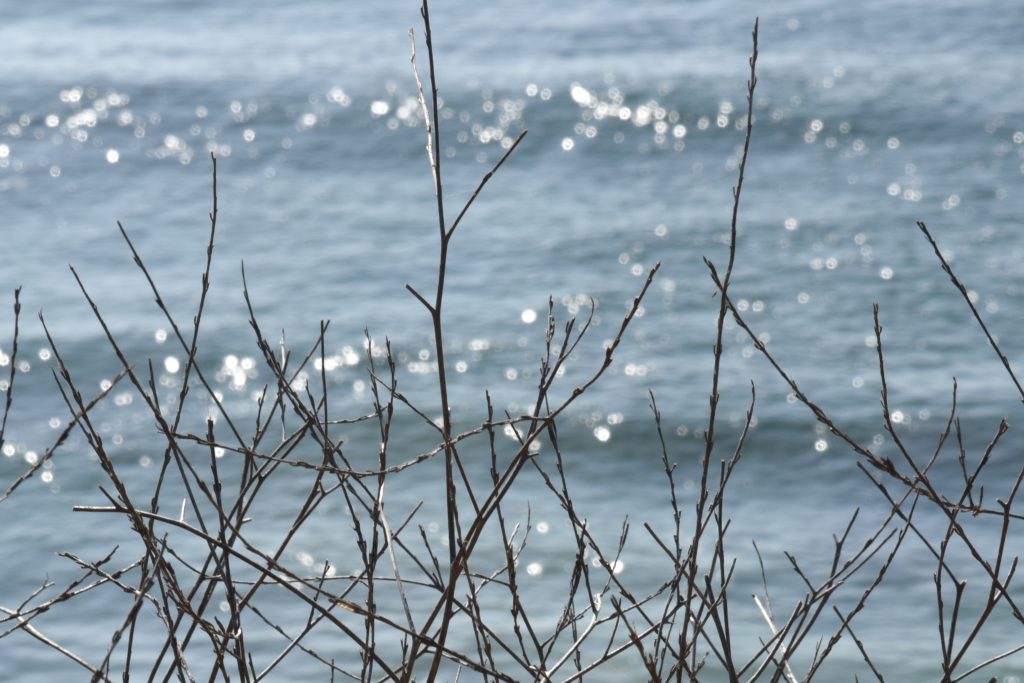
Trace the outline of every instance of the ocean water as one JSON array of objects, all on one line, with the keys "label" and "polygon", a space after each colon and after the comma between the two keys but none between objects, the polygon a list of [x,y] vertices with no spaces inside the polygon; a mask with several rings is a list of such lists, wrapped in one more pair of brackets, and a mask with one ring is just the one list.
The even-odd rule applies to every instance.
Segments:
[{"label": "ocean water", "polygon": [[[703,258],[725,266],[732,195],[742,143],[751,28],[761,18],[754,135],[742,200],[733,296],[752,327],[806,393],[850,432],[885,455],[897,454],[883,427],[871,305],[880,304],[891,407],[900,435],[923,463],[949,415],[954,376],[964,447],[973,463],[1005,417],[1011,428],[994,453],[985,499],[1003,497],[1020,467],[1020,397],[914,222],[926,221],[1014,368],[1024,360],[1024,239],[1019,226],[1024,207],[1024,6],[1009,0],[958,2],[565,2],[437,0],[431,12],[442,106],[441,149],[449,216],[523,129],[529,133],[468,213],[452,244],[445,296],[446,351],[456,425],[465,429],[485,418],[485,389],[499,411],[523,411],[535,389],[549,296],[559,322],[595,307],[595,324],[555,393],[562,397],[591,373],[653,263],[662,267],[609,372],[567,411],[562,428],[566,470],[579,511],[602,542],[614,548],[626,517],[631,528],[619,575],[632,586],[653,588],[671,572],[642,528],[670,529],[669,497],[647,391],[657,396],[686,521],[690,517],[706,421],[717,298]],[[67,422],[38,310],[80,385],[94,392],[121,367],[66,264],[73,265],[133,364],[153,362],[164,399],[173,399],[183,357],[116,227],[119,220],[141,253],[169,308],[186,328],[196,308],[209,231],[211,152],[217,155],[219,222],[199,358],[233,413],[252,423],[256,392],[272,377],[260,362],[242,295],[242,262],[256,313],[267,335],[304,354],[328,319],[333,416],[363,415],[370,407],[363,332],[392,341],[403,391],[431,416],[439,410],[430,319],[404,285],[430,292],[436,277],[438,227],[406,32],[422,34],[416,2],[335,3],[318,0],[264,6],[230,2],[9,3],[0,8],[0,209],[4,250],[0,270],[0,362],[11,354],[11,291],[24,287],[16,389],[0,470],[4,488],[44,452]],[[769,632],[749,594],[762,590],[752,538],[762,551],[777,614],[787,613],[804,588],[783,551],[820,579],[832,557],[832,538],[861,507],[854,538],[863,540],[888,509],[849,449],[817,424],[733,322],[726,327],[718,456],[731,456],[755,384],[757,417],[732,485],[728,555],[737,559],[732,615],[736,636],[751,653]],[[14,608],[47,578],[65,585],[79,570],[59,550],[95,561],[121,542],[123,565],[134,559],[126,522],[70,511],[75,504],[102,504],[103,474],[81,436],[73,436],[42,471],[0,506],[0,605]],[[932,555],[911,537],[854,628],[883,674],[895,680],[934,680],[941,676]],[[540,624],[555,619],[572,556],[564,513],[538,476],[526,472],[508,501],[505,515],[532,528],[521,559],[523,587]],[[163,447],[138,398],[125,383],[97,409],[96,419],[128,484],[145,491]],[[84,597],[34,621],[43,633],[98,663],[131,603],[113,591]],[[284,558],[300,572],[331,563],[344,573],[358,564],[344,506],[319,510]],[[0,639],[4,681],[78,680],[84,671],[23,633]],[[421,476],[397,476],[388,493],[396,518],[425,500],[416,520],[439,549],[444,533],[440,471],[428,463]],[[1024,629],[1000,608],[959,671],[1022,643]],[[273,542],[308,483],[290,473],[265,494],[266,544]],[[871,676],[856,648],[844,640],[823,671],[829,681]],[[408,413],[398,420],[396,458],[432,448],[435,439]],[[328,680],[323,664],[294,653],[270,679]],[[354,427],[340,434],[353,458],[376,459],[373,431]],[[948,446],[936,465],[936,480],[955,491],[960,467]],[[327,631],[309,641],[339,663],[356,656]],[[194,391],[185,426],[200,433],[211,404]],[[976,563],[958,556],[970,597],[987,589]],[[635,663],[611,667],[593,680],[645,680]],[[1020,654],[989,668],[1006,681],[1024,671]],[[272,658],[287,641],[265,634],[254,637]],[[944,521],[923,510],[920,528],[941,535]],[[828,638],[836,623],[825,618],[813,635]],[[469,466],[486,475],[486,447]],[[487,606],[499,613],[509,607],[497,596]],[[852,606],[860,583],[839,600]]]}]

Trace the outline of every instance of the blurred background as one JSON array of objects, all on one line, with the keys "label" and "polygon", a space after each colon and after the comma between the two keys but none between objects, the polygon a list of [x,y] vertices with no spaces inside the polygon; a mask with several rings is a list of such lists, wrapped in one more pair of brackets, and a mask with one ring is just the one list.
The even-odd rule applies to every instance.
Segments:
[{"label": "blurred background", "polygon": [[[925,220],[1014,365],[1022,361],[1024,160],[1024,6],[1009,0],[958,2],[668,2],[496,0],[483,3],[436,0],[432,15],[442,109],[441,152],[450,215],[524,128],[530,132],[469,213],[452,244],[445,302],[446,343],[457,425],[470,426],[484,419],[483,391],[490,388],[497,410],[522,411],[535,387],[550,295],[558,321],[596,306],[595,327],[564,378],[563,393],[592,372],[652,264],[662,268],[608,375],[569,411],[563,439],[581,513],[614,544],[623,517],[667,529],[671,514],[647,392],[656,392],[685,505],[691,505],[707,410],[717,300],[702,257],[725,266],[733,186],[743,139],[751,28],[761,18],[754,133],[739,221],[739,248],[732,295],[754,329],[806,392],[863,442],[890,455],[882,424],[870,304],[877,301],[885,330],[893,419],[922,458],[929,456],[948,414],[954,376],[968,453],[987,443],[1004,415],[1012,426],[995,464],[996,478],[1016,475],[1021,442],[1013,428],[1022,408],[1011,383],[914,222]],[[393,342],[405,391],[429,412],[437,411],[435,358],[428,316],[403,285],[430,292],[436,279],[437,229],[423,123],[409,60],[409,29],[422,33],[416,2],[348,3],[138,2],[68,3],[47,1],[0,5],[0,210],[4,256],[0,277],[0,366],[11,363],[12,290],[25,288],[15,401],[0,466],[4,487],[41,456],[68,420],[50,375],[54,364],[35,314],[41,310],[78,382],[97,391],[120,367],[66,265],[74,265],[133,363],[153,362],[167,401],[173,401],[184,358],[116,227],[119,220],[139,249],[173,314],[188,328],[197,303],[209,229],[211,152],[218,156],[219,219],[211,289],[200,342],[200,359],[237,415],[255,414],[254,396],[269,379],[246,321],[240,263],[264,331],[304,352],[328,318],[329,378],[338,416],[364,414],[370,405],[363,333]],[[797,592],[783,549],[813,561],[831,558],[831,537],[859,505],[875,520],[887,509],[844,446],[821,430],[738,328],[729,323],[722,386],[722,458],[731,454],[755,382],[757,420],[736,479],[731,537],[741,583],[760,583],[749,540],[757,539],[770,574]],[[0,605],[18,605],[44,578],[72,575],[59,549],[98,559],[127,534],[127,525],[70,513],[75,504],[99,502],[102,473],[78,436],[0,509]],[[881,669],[909,680],[938,671],[932,559],[912,546],[892,570],[887,601],[857,624]],[[563,513],[536,480],[524,480],[515,511],[538,524],[528,551],[530,589],[540,602],[560,597],[566,555]],[[163,448],[139,401],[126,387],[116,388],[97,414],[127,480],[147,481]],[[68,617],[46,623],[45,633],[86,653],[104,649],[128,605],[90,605],[90,632]],[[18,681],[44,681],[69,664],[23,637],[0,640],[0,658]],[[667,575],[638,536],[621,569],[643,586]],[[321,539],[303,539],[289,561],[309,567],[350,553],[339,534],[336,549]],[[418,480],[390,490],[396,510],[437,496],[441,483]],[[753,603],[736,605],[738,628],[752,639],[766,631]],[[845,679],[864,665],[853,648],[839,650],[832,670]],[[372,434],[352,432],[350,449],[375,458]],[[199,397],[186,413],[198,432],[210,406]],[[411,454],[431,447],[411,425],[405,447]],[[996,651],[1015,642],[1004,631],[981,646]],[[441,508],[426,506],[423,525],[442,521]],[[295,676],[321,671],[295,658]],[[325,510],[324,530],[338,525]]]}]

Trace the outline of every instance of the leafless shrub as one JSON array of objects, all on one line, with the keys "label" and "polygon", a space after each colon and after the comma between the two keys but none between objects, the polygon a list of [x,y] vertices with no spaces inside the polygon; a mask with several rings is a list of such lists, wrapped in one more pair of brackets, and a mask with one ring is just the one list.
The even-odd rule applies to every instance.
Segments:
[{"label": "leafless shrub", "polygon": [[[599,361],[579,385],[563,387],[560,370],[589,339],[592,317],[558,321],[550,304],[536,390],[529,411],[498,416],[486,394],[487,417],[474,428],[457,433],[451,420],[442,313],[450,243],[473,202],[525,137],[521,134],[449,222],[443,194],[438,90],[428,3],[422,7],[429,79],[425,88],[416,68],[415,41],[411,35],[413,69],[427,131],[426,150],[437,199],[439,258],[434,292],[407,287],[427,312],[436,348],[439,421],[402,393],[390,344],[365,337],[372,404],[364,415],[340,419],[333,415],[326,372],[328,323],[321,321],[314,345],[300,353],[272,341],[259,323],[243,267],[244,297],[256,346],[274,381],[263,388],[254,424],[245,426],[231,414],[196,359],[217,232],[217,165],[214,157],[209,238],[196,311],[190,326],[174,318],[126,228],[118,227],[186,361],[174,411],[164,410],[152,366],[139,368],[128,359],[82,279],[71,270],[122,368],[114,383],[127,380],[152,416],[163,453],[151,491],[130,492],[90,414],[109,389],[88,400],[43,320],[57,368],[53,378],[72,418],[51,449],[4,492],[4,501],[78,429],[106,475],[105,506],[76,506],[78,512],[128,522],[139,557],[115,564],[113,551],[96,562],[64,553],[83,573],[58,592],[50,581],[0,617],[0,639],[23,631],[90,672],[91,680],[264,680],[296,656],[311,659],[327,680],[452,680],[466,675],[486,681],[580,681],[620,657],[635,662],[648,680],[809,681],[845,637],[859,650],[872,677],[885,680],[853,627],[900,552],[910,544],[933,557],[940,681],[954,683],[1024,650],[1024,645],[981,661],[970,655],[997,608],[1024,622],[1011,586],[1018,564],[1009,530],[1023,516],[1014,508],[1024,469],[995,502],[978,483],[1008,427],[1003,420],[981,456],[970,458],[963,447],[954,383],[952,408],[933,452],[913,454],[891,418],[880,312],[873,308],[883,419],[897,453],[890,458],[858,442],[787,373],[733,304],[730,287],[737,258],[737,223],[753,124],[759,27],[754,25],[744,142],[733,198],[728,259],[724,271],[705,261],[719,296],[707,423],[694,498],[682,496],[654,394],[649,399],[669,495],[670,535],[643,524],[670,569],[655,590],[638,594],[615,570],[631,529],[624,521],[618,542],[608,547],[595,538],[573,499],[557,420],[606,373],[659,268],[653,267]],[[765,625],[759,642],[738,642],[734,635],[737,596],[732,589],[737,562],[728,550],[730,481],[743,456],[755,409],[755,388],[738,441],[724,445],[716,433],[725,324],[730,316],[813,416],[849,447],[888,514],[855,543],[856,512],[835,538],[830,564],[809,569],[787,554],[803,595],[790,605],[773,604],[762,561],[763,594],[753,597]],[[530,520],[513,522],[505,505],[524,470],[535,472],[563,510],[574,553],[557,619],[532,612],[520,588],[518,560],[528,539]],[[76,653],[46,636],[33,623],[39,615],[99,590],[124,601],[126,612],[103,652]],[[342,576],[328,565],[305,575],[285,563],[286,551],[317,509],[329,501],[342,501],[358,571]],[[399,516],[387,504],[388,483],[412,470],[442,477],[447,543],[439,550],[416,522],[419,506]],[[399,414],[419,421],[434,437],[418,454],[398,453],[391,437]],[[1015,373],[923,222],[921,229],[1023,398]],[[292,500],[283,530],[266,523],[268,491],[281,479],[305,492]],[[378,447],[373,454],[349,454],[337,436],[341,424],[372,428]],[[929,473],[946,446],[955,449],[963,481],[945,491]],[[216,411],[197,429],[188,426],[183,407],[192,391],[207,395]],[[0,433],[0,446],[13,400],[20,303],[16,290],[13,352]],[[968,607],[964,563],[987,576],[977,603]],[[916,522],[923,507],[937,511],[946,522],[938,537]],[[334,633],[332,654],[316,650],[308,636],[315,631]],[[480,478],[466,455],[486,454],[487,476]],[[516,446],[510,454],[497,445],[498,432],[512,433]],[[535,455],[541,441],[554,453],[546,462]],[[271,545],[255,540],[277,535]]]}]

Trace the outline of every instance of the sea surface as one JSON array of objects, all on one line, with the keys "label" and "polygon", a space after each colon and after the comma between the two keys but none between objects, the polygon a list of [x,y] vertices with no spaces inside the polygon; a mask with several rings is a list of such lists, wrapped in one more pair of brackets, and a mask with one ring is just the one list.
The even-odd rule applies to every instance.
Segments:
[{"label": "sea surface", "polygon": [[[565,412],[560,432],[566,473],[579,514],[613,555],[626,518],[631,532],[615,570],[641,594],[672,573],[643,524],[671,536],[670,497],[648,391],[656,396],[684,519],[690,530],[708,410],[718,300],[704,258],[724,269],[747,103],[751,30],[760,19],[753,135],[740,208],[732,297],[752,329],[800,387],[844,429],[886,457],[898,454],[884,429],[872,304],[879,304],[891,415],[900,436],[922,464],[930,457],[950,412],[955,377],[963,448],[974,464],[1005,416],[1010,429],[992,455],[985,501],[1005,496],[1021,465],[1021,397],[915,223],[924,220],[1014,369],[1024,366],[1024,5],[1013,0],[819,2],[564,0],[435,1],[431,8],[441,106],[441,159],[449,221],[522,130],[527,135],[470,208],[451,243],[444,301],[445,351],[455,427],[466,430],[486,418],[485,389],[499,414],[526,411],[535,392],[549,302],[558,325],[594,310],[593,326],[554,391],[561,398],[592,374],[654,263],[661,269],[606,374]],[[14,288],[23,287],[14,399],[0,462],[3,489],[49,449],[70,416],[54,385],[55,361],[36,313],[41,311],[60,353],[87,397],[98,392],[122,367],[67,264],[73,266],[129,362],[143,371],[151,358],[162,401],[173,411],[185,356],[116,225],[129,234],[174,318],[188,331],[199,299],[210,229],[212,152],[217,158],[218,229],[197,357],[231,412],[251,430],[257,395],[273,378],[260,358],[243,297],[242,263],[256,317],[268,338],[304,355],[326,321],[331,417],[356,417],[372,409],[365,337],[394,348],[399,386],[430,418],[440,415],[430,316],[404,286],[434,292],[439,231],[407,31],[416,30],[420,72],[428,73],[416,2],[64,2],[0,3],[0,375],[11,367]],[[755,420],[729,488],[727,554],[737,562],[730,611],[739,652],[754,652],[770,631],[750,594],[764,594],[752,539],[761,551],[777,618],[783,621],[805,589],[785,553],[820,581],[832,560],[832,540],[861,508],[851,543],[864,541],[889,508],[848,447],[815,422],[741,328],[726,325],[716,461],[732,454],[756,386]],[[14,609],[48,578],[51,597],[81,572],[60,550],[96,562],[119,544],[118,567],[139,556],[125,519],[71,510],[104,503],[105,475],[78,432],[0,507],[0,605]],[[935,681],[942,675],[932,554],[911,534],[879,589],[852,624],[878,669],[890,680]],[[529,469],[509,497],[503,514],[530,534],[520,559],[520,582],[542,633],[556,620],[574,553],[564,510]],[[95,421],[123,478],[146,500],[164,445],[137,392],[123,381],[96,410]],[[42,633],[98,664],[131,605],[131,596],[106,588],[55,609],[33,622]],[[315,575],[329,562],[341,575],[359,566],[349,516],[339,500],[318,511],[283,557],[295,571]],[[445,537],[441,469],[429,462],[420,475],[396,477],[386,493],[395,520],[425,501],[414,522],[442,553]],[[81,680],[86,671],[22,632],[0,640],[0,680]],[[1000,606],[959,671],[1024,642],[1024,628]],[[307,486],[307,470],[289,470],[259,512],[286,526]],[[396,422],[395,460],[433,449],[438,438],[406,409]],[[829,680],[871,679],[859,650],[846,638],[820,675]],[[294,652],[269,680],[329,680],[324,664]],[[308,642],[324,656],[351,665],[358,653],[332,633],[318,629]],[[978,564],[954,549],[974,613],[988,588]],[[338,430],[354,460],[376,463],[374,431]],[[954,494],[962,477],[953,444],[946,444],[932,476]],[[203,434],[212,402],[190,393],[184,428]],[[595,681],[646,680],[634,660],[586,677]],[[153,619],[132,672],[145,677],[160,625]],[[986,670],[1006,682],[1024,674],[1020,653]],[[288,641],[255,626],[253,641],[272,659]],[[470,468],[487,476],[486,441],[465,449]],[[871,576],[866,573],[836,599],[849,609]],[[923,508],[920,528],[939,538],[944,520]],[[510,623],[507,600],[494,593],[494,623]],[[827,614],[812,635],[828,639],[838,622]],[[271,523],[255,540],[270,547],[281,534]],[[992,526],[978,529],[981,548],[993,550]],[[553,472],[553,451],[544,444],[537,461]],[[799,677],[814,647],[810,642],[794,663]],[[1017,551],[1024,536],[1011,524],[1010,546]]]}]

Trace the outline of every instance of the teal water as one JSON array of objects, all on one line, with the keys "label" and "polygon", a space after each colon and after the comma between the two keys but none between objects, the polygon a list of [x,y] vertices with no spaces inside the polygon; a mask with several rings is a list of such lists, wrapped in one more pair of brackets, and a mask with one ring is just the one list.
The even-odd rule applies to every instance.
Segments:
[{"label": "teal water", "polygon": [[[1024,9],[1015,2],[716,3],[500,2],[477,5],[451,0],[432,6],[443,109],[442,136],[447,202],[459,206],[520,130],[530,132],[470,212],[454,242],[445,309],[456,419],[467,426],[482,419],[485,387],[501,411],[526,404],[534,387],[549,295],[560,319],[596,304],[599,323],[564,380],[585,378],[655,260],[662,270],[610,373],[570,410],[564,429],[570,474],[583,516],[612,544],[627,514],[633,527],[622,573],[643,587],[667,575],[642,533],[642,521],[664,530],[671,519],[646,391],[656,393],[688,506],[707,412],[716,299],[702,257],[723,265],[742,124],[751,26],[761,16],[761,60],[733,295],[793,378],[848,429],[891,455],[881,420],[870,304],[879,303],[887,342],[891,399],[906,440],[925,458],[944,424],[955,376],[966,445],[976,455],[1005,415],[1012,426],[992,466],[996,496],[1019,466],[1018,403],[1011,383],[914,224],[927,222],[1014,365],[1022,359],[1024,160]],[[430,290],[436,267],[436,223],[405,33],[420,24],[416,3],[344,4],[312,1],[265,8],[225,3],[39,3],[0,9],[0,200],[4,246],[0,293],[23,285],[24,312],[17,391],[0,481],[12,481],[48,446],[68,417],[54,388],[37,311],[42,310],[72,370],[92,389],[119,367],[65,264],[76,267],[133,362],[152,358],[170,396],[182,350],[161,339],[167,328],[115,227],[120,220],[143,254],[172,311],[187,322],[197,301],[208,227],[211,150],[219,157],[219,235],[200,358],[235,411],[252,414],[252,393],[271,377],[259,364],[239,374],[258,353],[246,321],[239,266],[243,259],[261,324],[299,349],[313,342],[321,319],[331,319],[329,345],[341,360],[360,357],[364,329],[393,341],[403,386],[429,412],[437,410],[430,322],[403,285]],[[749,540],[758,540],[782,605],[799,591],[783,549],[817,567],[831,558],[831,539],[858,505],[874,520],[883,501],[856,468],[854,455],[818,427],[739,329],[729,324],[722,389],[723,454],[731,452],[753,380],[758,390],[757,419],[732,497],[732,553],[739,557],[738,627],[752,643],[766,631],[749,595],[760,582]],[[72,505],[99,502],[103,474],[79,437],[59,450],[44,478],[34,478],[0,507],[0,605],[18,605],[46,576],[65,581],[75,573],[59,549],[98,559],[126,536],[127,526],[70,512]],[[907,548],[857,630],[884,672],[897,681],[939,677],[932,560],[918,545]],[[523,561],[541,569],[527,580],[540,611],[561,595],[566,557],[563,514],[535,477],[524,480],[510,507],[550,532],[534,531]],[[125,386],[97,413],[127,479],[142,487],[160,450],[150,423]],[[44,632],[82,654],[104,651],[128,604],[99,598],[38,622]],[[0,660],[13,681],[73,680],[81,671],[23,635],[0,640]],[[289,561],[349,564],[352,552],[340,506],[316,518]],[[329,373],[339,415],[367,412],[366,362],[354,360]],[[390,488],[396,510],[427,500],[420,524],[441,522],[440,482],[424,476]],[[979,646],[975,661],[1021,642],[1020,626],[1001,614]],[[837,681],[866,673],[857,650],[846,646],[830,664]],[[299,679],[323,677],[321,665],[297,657],[288,661]],[[373,435],[353,429],[349,449],[374,454]],[[409,421],[401,433],[411,453],[425,438]],[[4,306],[0,348],[10,354],[10,307]],[[197,400],[188,414],[198,432],[209,406]],[[1019,657],[992,673],[1008,677],[1024,669]],[[275,500],[283,509],[295,491],[283,485]],[[939,473],[955,484],[952,454]]]}]

